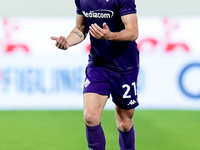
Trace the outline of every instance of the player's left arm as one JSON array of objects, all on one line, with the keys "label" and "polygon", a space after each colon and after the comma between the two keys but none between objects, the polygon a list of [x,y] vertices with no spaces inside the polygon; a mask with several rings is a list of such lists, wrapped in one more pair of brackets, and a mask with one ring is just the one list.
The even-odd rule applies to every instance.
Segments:
[{"label": "player's left arm", "polygon": [[137,14],[129,14],[121,17],[123,24],[124,22],[125,29],[120,31],[121,32],[111,32],[109,29],[109,28],[106,23],[103,24],[103,28],[100,27],[96,24],[92,24],[89,29],[90,29],[89,31],[91,35],[98,39],[110,40],[121,41],[135,41],[138,37],[138,29]]}]

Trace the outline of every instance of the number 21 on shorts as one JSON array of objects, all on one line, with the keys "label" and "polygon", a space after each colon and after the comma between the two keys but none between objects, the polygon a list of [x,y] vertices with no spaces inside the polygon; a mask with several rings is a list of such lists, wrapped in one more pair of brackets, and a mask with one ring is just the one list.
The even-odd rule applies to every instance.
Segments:
[{"label": "number 21 on shorts", "polygon": [[126,88],[126,90],[123,95],[123,98],[131,98],[131,95],[128,95],[131,88],[135,89],[134,90],[135,97],[137,95],[136,88],[136,83],[134,82],[133,81],[132,86],[127,85],[129,84],[125,84],[121,87],[124,88]]}]

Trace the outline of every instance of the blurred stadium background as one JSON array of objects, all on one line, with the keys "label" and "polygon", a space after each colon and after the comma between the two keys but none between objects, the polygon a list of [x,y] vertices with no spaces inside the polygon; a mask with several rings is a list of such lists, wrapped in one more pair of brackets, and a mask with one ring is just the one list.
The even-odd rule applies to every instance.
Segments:
[{"label": "blurred stadium background", "polygon": [[[68,35],[75,23],[75,6],[74,1],[68,0],[14,0],[0,0],[0,150],[87,150],[85,136],[82,106],[82,85],[84,78],[84,70],[87,63],[87,57],[90,44],[88,38],[80,44],[71,48],[67,51],[62,51],[57,49],[54,42],[50,40],[50,36]],[[141,54],[141,69],[139,77],[138,92],[140,105],[137,109],[134,119],[137,137],[136,144],[137,150],[200,150],[200,129],[199,131],[200,117],[200,34],[200,0],[170,0],[166,1],[162,0],[136,0],[137,10],[138,8],[139,37],[137,41]],[[102,119],[102,124],[104,128],[107,141],[107,150],[119,150],[118,143],[118,134],[115,126],[114,113],[114,106],[109,98]]]}]

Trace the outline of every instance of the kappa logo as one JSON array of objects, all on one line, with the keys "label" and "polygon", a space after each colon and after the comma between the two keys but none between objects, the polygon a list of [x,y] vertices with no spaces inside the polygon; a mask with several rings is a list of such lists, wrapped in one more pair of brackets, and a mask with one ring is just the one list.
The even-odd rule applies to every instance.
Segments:
[{"label": "kappa logo", "polygon": [[89,79],[86,79],[84,83],[84,87],[86,88],[90,83]]},{"label": "kappa logo", "polygon": [[134,100],[130,100],[129,104],[128,102],[128,107],[129,105],[133,105],[137,102]]}]

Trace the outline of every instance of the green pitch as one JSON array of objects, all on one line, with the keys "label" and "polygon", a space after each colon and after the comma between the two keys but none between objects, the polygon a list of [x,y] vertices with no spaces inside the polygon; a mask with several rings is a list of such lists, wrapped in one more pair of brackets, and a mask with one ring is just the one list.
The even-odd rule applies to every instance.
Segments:
[{"label": "green pitch", "polygon": [[[0,111],[0,150],[87,150],[87,146],[85,136],[85,128],[82,111]],[[151,110],[147,111],[143,110],[136,110],[134,118],[137,138],[136,141],[136,150],[200,150],[200,111],[167,111]],[[118,143],[118,130],[117,132],[114,116],[114,111],[104,110],[102,117],[102,125],[104,129],[107,143],[106,150],[119,150]]]}]

